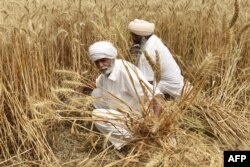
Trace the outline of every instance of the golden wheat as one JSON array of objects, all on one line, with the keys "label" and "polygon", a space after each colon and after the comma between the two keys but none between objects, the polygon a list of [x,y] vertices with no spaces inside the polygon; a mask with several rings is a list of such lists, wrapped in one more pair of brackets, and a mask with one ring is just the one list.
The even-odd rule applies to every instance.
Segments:
[{"label": "golden wheat", "polygon": [[144,55],[147,61],[151,67],[154,73],[154,78],[157,84],[160,81],[161,77],[161,69],[160,60],[160,56],[158,51],[155,51],[156,57],[154,61],[147,52],[148,51],[144,51]]},{"label": "golden wheat", "polygon": [[163,160],[166,153],[162,152],[159,153],[153,156],[150,160],[145,166],[146,167],[155,167],[159,166],[162,162],[162,160]]},{"label": "golden wheat", "polygon": [[234,14],[231,21],[229,25],[229,29],[233,27],[236,22],[239,15],[239,7],[238,0],[235,0],[234,6],[235,10],[234,8]]},{"label": "golden wheat", "polygon": [[[250,87],[249,67],[250,63],[249,58],[249,1],[245,0],[229,2],[225,0],[217,1],[189,1],[185,0],[169,1],[154,1],[142,0],[138,1],[106,0],[100,2],[87,0],[49,1],[21,1],[1,1],[0,26],[0,166],[121,166],[155,166],[222,166],[223,160],[223,150],[229,149],[236,150],[249,150]],[[162,39],[174,55],[180,65],[185,78],[191,81],[194,86],[190,98],[185,98],[172,102],[165,102],[161,120],[155,124],[150,116],[149,105],[142,100],[140,104],[144,114],[142,119],[129,118],[127,124],[134,134],[134,139],[127,144],[131,149],[127,158],[120,159],[109,145],[108,138],[96,131],[91,114],[93,98],[76,91],[77,86],[93,87],[98,71],[88,57],[88,47],[94,42],[100,40],[108,40],[114,43],[118,50],[120,58],[129,60],[129,47],[131,43],[130,35],[127,29],[128,22],[136,18],[152,20],[156,23],[156,32]],[[160,81],[160,56],[156,51],[156,59],[152,60],[145,52],[145,56],[155,73],[156,82]],[[174,147],[168,145],[167,137],[175,133],[179,143]],[[121,108],[121,112],[128,113]],[[232,18],[228,20],[232,13]]]}]

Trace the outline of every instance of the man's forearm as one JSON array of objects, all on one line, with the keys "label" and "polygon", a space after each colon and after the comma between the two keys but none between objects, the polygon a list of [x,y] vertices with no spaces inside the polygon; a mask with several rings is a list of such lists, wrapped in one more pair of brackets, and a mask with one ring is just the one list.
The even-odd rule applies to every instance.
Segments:
[{"label": "man's forearm", "polygon": [[75,90],[81,93],[85,94],[89,92],[94,91],[92,90],[96,88],[96,87],[95,83],[91,83],[91,84],[83,86],[80,86]]},{"label": "man's forearm", "polygon": [[162,110],[163,98],[161,95],[156,95],[153,100],[153,106],[154,116],[158,118],[158,116],[159,118],[161,114],[163,109]]}]

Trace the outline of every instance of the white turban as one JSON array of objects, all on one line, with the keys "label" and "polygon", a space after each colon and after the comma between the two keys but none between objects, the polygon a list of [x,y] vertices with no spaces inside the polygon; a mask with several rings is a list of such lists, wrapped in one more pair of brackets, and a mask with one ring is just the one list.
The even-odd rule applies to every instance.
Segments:
[{"label": "white turban", "polygon": [[134,19],[136,20],[131,21],[128,26],[128,29],[133,33],[140,36],[146,36],[150,35],[154,33],[155,25],[154,23],[151,23],[147,21],[138,19]]},{"label": "white turban", "polygon": [[91,60],[94,61],[104,58],[115,59],[117,56],[117,51],[115,47],[114,47],[112,43],[105,41],[99,41],[101,42],[97,42],[93,44],[89,47],[89,55]]}]

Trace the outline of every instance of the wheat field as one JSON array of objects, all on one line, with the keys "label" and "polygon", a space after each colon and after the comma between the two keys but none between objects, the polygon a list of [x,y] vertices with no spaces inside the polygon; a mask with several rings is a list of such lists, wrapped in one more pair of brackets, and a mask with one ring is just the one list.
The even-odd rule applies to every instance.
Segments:
[{"label": "wheat field", "polygon": [[[223,150],[250,150],[250,17],[250,0],[197,0],[193,1],[183,0],[173,0],[169,1],[151,0],[128,1],[120,0],[67,0],[63,1],[55,0],[0,0],[0,7],[0,149],[0,166],[22,167],[31,166],[57,167],[122,166],[130,166],[165,167],[169,166],[186,167],[223,167]],[[128,155],[122,158],[118,156],[115,150],[109,144],[108,137],[99,133],[93,126],[91,114],[93,100],[88,93],[84,94],[75,90],[80,86],[90,86],[98,75],[98,71],[88,57],[87,48],[93,43],[99,40],[109,40],[118,48],[119,58],[134,62],[129,52],[131,41],[127,26],[129,22],[137,17],[156,23],[156,33],[168,47],[180,66],[185,77],[193,86],[191,93],[176,101],[166,101],[160,123],[154,126],[150,117],[145,117],[144,121],[135,123],[131,127],[135,135],[134,141],[128,143]],[[177,138],[178,144],[174,146],[168,143],[168,137],[174,134]],[[153,129],[159,130],[153,135],[148,132]]]}]

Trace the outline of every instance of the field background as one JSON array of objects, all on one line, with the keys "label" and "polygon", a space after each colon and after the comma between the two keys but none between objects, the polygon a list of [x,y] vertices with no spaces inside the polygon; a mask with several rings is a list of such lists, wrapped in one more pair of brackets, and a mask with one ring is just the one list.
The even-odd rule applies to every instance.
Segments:
[{"label": "field background", "polygon": [[[158,0],[141,0],[137,1],[119,0],[62,0],[22,0],[18,1],[0,0],[0,138],[0,166],[129,166],[204,166],[208,167],[223,166],[223,150],[250,150],[250,17],[250,0],[197,0],[193,1],[181,0],[162,1]],[[114,43],[118,50],[120,58],[133,61],[129,54],[129,49],[131,41],[127,27],[128,23],[135,18],[141,18],[154,22],[156,26],[156,33],[170,49],[181,68],[185,77],[193,84],[194,88],[190,94],[177,101],[170,101],[165,103],[162,119],[158,127],[153,126],[149,117],[145,121],[135,124],[132,128],[137,140],[129,143],[129,155],[125,158],[120,158],[107,141],[109,136],[104,136],[96,132],[91,121],[92,99],[88,94],[82,94],[75,91],[78,86],[91,85],[99,73],[88,58],[87,51],[88,46],[98,40],[108,40]],[[178,137],[178,146],[171,146],[168,142],[168,137],[174,134]],[[148,132],[153,129],[158,129],[157,133],[153,135]]]}]

